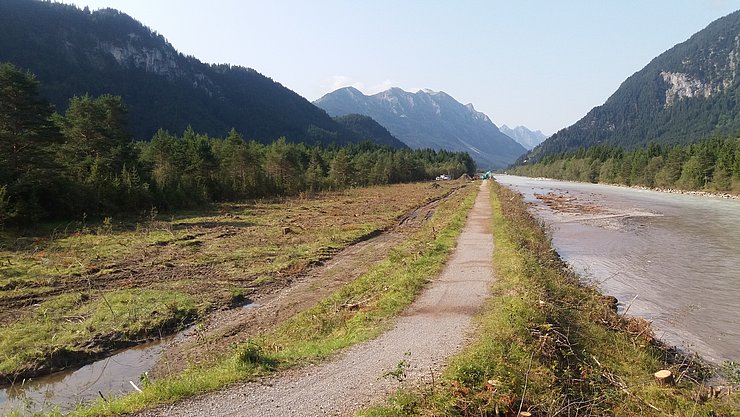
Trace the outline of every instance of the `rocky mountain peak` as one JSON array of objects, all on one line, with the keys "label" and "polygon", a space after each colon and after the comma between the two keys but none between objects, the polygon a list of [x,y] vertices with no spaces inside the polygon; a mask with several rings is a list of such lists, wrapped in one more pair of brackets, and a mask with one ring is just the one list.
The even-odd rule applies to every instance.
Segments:
[{"label": "rocky mountain peak", "polygon": [[362,100],[348,100],[344,91],[338,90],[319,99],[314,103],[333,116],[357,113],[372,117],[402,141],[413,148],[430,148],[469,152],[481,168],[505,167],[526,150],[512,139],[501,133],[498,129],[484,113],[476,111],[472,104],[464,105],[446,93],[425,89],[412,93],[395,87],[370,96],[361,96]]},{"label": "rocky mountain peak", "polygon": [[501,132],[512,138],[529,150],[533,149],[537,145],[546,140],[547,136],[539,130],[533,131],[524,126],[517,126],[513,128],[508,127],[505,123],[499,127]]}]

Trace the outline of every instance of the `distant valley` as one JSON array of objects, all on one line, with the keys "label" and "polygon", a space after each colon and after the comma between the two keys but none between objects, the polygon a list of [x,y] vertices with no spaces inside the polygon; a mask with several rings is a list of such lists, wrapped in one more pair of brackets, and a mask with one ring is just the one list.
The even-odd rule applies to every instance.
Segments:
[{"label": "distant valley", "polygon": [[424,148],[443,149],[468,152],[481,169],[504,168],[513,162],[527,150],[510,137],[502,133],[487,115],[475,110],[472,104],[464,105],[446,93],[424,90],[413,93],[398,88],[394,88],[369,96],[352,87],[346,87],[328,94],[313,102],[333,116],[339,116],[354,113],[370,116],[386,128],[395,136],[412,148]]},{"label": "distant valley", "polygon": [[0,24],[5,30],[0,42],[0,62],[9,62],[36,75],[41,87],[40,93],[51,102],[59,112],[65,111],[72,96],[111,94],[121,96],[128,113],[128,129],[136,139],[149,140],[159,128],[178,133],[190,129],[213,136],[223,136],[234,127],[245,139],[268,143],[285,136],[288,141],[323,145],[357,143],[365,140],[397,148],[431,149],[468,152],[481,169],[505,168],[543,138],[541,134],[519,126],[506,135],[484,114],[475,110],[472,104],[464,105],[446,93],[427,90],[411,93],[395,88],[368,97],[351,87],[327,94],[313,104],[284,86],[252,69],[237,66],[207,64],[178,52],[164,37],[126,14],[110,8],[92,12],[64,4],[23,0],[8,0],[0,3]]},{"label": "distant valley", "polygon": [[514,128],[509,128],[506,124],[499,127],[500,131],[513,139],[523,146],[528,150],[530,150],[544,141],[548,137],[539,130],[533,131],[524,126],[518,126]]}]

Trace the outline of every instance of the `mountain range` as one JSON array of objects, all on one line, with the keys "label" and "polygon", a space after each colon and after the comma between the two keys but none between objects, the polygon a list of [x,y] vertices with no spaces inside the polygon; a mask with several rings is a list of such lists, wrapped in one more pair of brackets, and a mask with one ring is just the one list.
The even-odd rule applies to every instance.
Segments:
[{"label": "mountain range", "polygon": [[[120,95],[128,109],[129,129],[137,139],[149,139],[160,128],[180,133],[190,126],[196,131],[222,137],[233,127],[247,139],[269,142],[283,136],[294,142],[345,144],[372,138],[356,132],[333,120],[324,112],[296,93],[252,69],[237,66],[205,64],[193,57],[181,54],[163,37],[129,16],[113,9],[105,9],[92,12],[69,5],[31,0],[1,0],[0,5],[0,23],[3,33],[0,37],[0,62],[9,62],[34,74],[41,85],[41,92],[61,113],[72,96],[109,94]],[[406,147],[402,142],[385,136],[380,142],[397,147]]]},{"label": "mountain range", "polygon": [[523,146],[528,150],[532,149],[536,146],[544,141],[547,137],[541,130],[533,131],[524,126],[517,126],[514,128],[509,128],[506,124],[498,127],[500,131],[513,139]]},{"label": "mountain range", "polygon": [[655,58],[642,69],[625,80],[603,105],[595,107],[576,123],[556,133],[519,160],[536,162],[546,155],[572,151],[580,147],[588,147],[599,144],[633,148],[652,142],[659,144],[683,144],[695,142],[713,136],[735,136],[740,134],[740,75],[737,70],[740,59],[740,11],[736,11],[713,22],[684,42],[677,45]]},{"label": "mountain range", "polygon": [[468,152],[480,167],[485,169],[506,167],[527,151],[524,147],[508,136],[502,133],[494,123],[484,114],[475,110],[472,104],[463,105],[448,94],[429,90],[421,90],[415,93],[407,92],[397,87],[369,96],[352,87],[345,87],[325,95],[313,103],[334,117],[350,114],[361,114],[371,117],[387,129],[395,136],[412,148],[429,148]]}]

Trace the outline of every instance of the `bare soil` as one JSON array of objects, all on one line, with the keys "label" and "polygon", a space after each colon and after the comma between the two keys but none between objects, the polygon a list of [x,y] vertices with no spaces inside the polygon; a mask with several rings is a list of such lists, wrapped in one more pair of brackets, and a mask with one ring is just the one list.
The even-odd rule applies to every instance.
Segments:
[{"label": "bare soil", "polygon": [[269,330],[293,315],[312,306],[345,284],[354,280],[367,271],[372,266],[386,258],[390,249],[404,240],[430,219],[439,203],[460,189],[455,189],[449,193],[409,212],[399,218],[394,226],[383,232],[349,246],[328,260],[312,267],[302,274],[280,281],[281,285],[251,294],[242,307],[223,309],[212,313],[199,325],[197,330],[168,347],[152,371],[152,376],[159,377],[182,371],[191,364],[200,364],[232,351],[233,346]]},{"label": "bare soil", "polygon": [[[488,295],[488,288],[494,277],[491,261],[493,249],[491,230],[491,211],[488,187],[484,182],[455,250],[444,271],[404,313],[394,328],[375,340],[348,349],[329,362],[289,371],[275,377],[236,386],[174,405],[144,412],[139,416],[186,416],[199,415],[222,416],[293,416],[348,415],[378,401],[402,385],[432,384],[444,366],[446,359],[465,345],[472,330],[472,318]],[[248,317],[257,315],[260,310],[276,315],[284,314],[296,307],[311,285],[307,282],[297,284],[285,297],[286,301],[281,301],[276,297],[238,319],[229,322],[249,322]],[[346,253],[336,261],[341,265],[364,251],[358,246],[356,254]],[[386,240],[368,241],[366,247],[387,244]],[[337,265],[328,263],[322,270],[326,273]],[[413,219],[427,217],[422,209]],[[219,329],[228,327],[214,326],[214,336]],[[382,252],[382,247],[370,250]]]}]

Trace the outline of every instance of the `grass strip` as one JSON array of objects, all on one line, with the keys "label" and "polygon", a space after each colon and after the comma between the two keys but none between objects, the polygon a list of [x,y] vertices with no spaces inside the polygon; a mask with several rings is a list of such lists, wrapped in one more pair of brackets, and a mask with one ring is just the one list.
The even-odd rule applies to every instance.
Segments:
[{"label": "grass strip", "polygon": [[[491,289],[492,295],[480,317],[479,337],[460,354],[452,358],[440,382],[415,389],[402,390],[389,399],[387,403],[361,412],[364,417],[397,416],[515,416],[524,415],[547,416],[632,416],[655,415],[680,416],[733,416],[739,404],[737,394],[712,399],[700,382],[709,375],[701,366],[666,349],[655,340],[646,321],[617,314],[612,300],[592,288],[581,284],[578,277],[560,260],[542,226],[529,212],[519,195],[494,182],[492,196],[495,250],[493,256],[497,279]],[[665,368],[672,370],[678,381],[674,386],[658,387],[652,373]]]},{"label": "grass strip", "polygon": [[477,194],[478,187],[471,185],[454,194],[439,205],[431,219],[414,235],[391,250],[389,257],[369,270],[366,274],[332,294],[312,308],[295,316],[270,333],[237,347],[233,354],[208,367],[192,367],[179,375],[150,382],[145,380],[141,392],[108,401],[100,400],[93,404],[73,410],[69,416],[104,416],[124,414],[222,388],[232,383],[270,374],[278,370],[325,358],[341,349],[377,336],[392,324],[392,319],[411,303],[429,280],[440,272],[454,247]]}]

